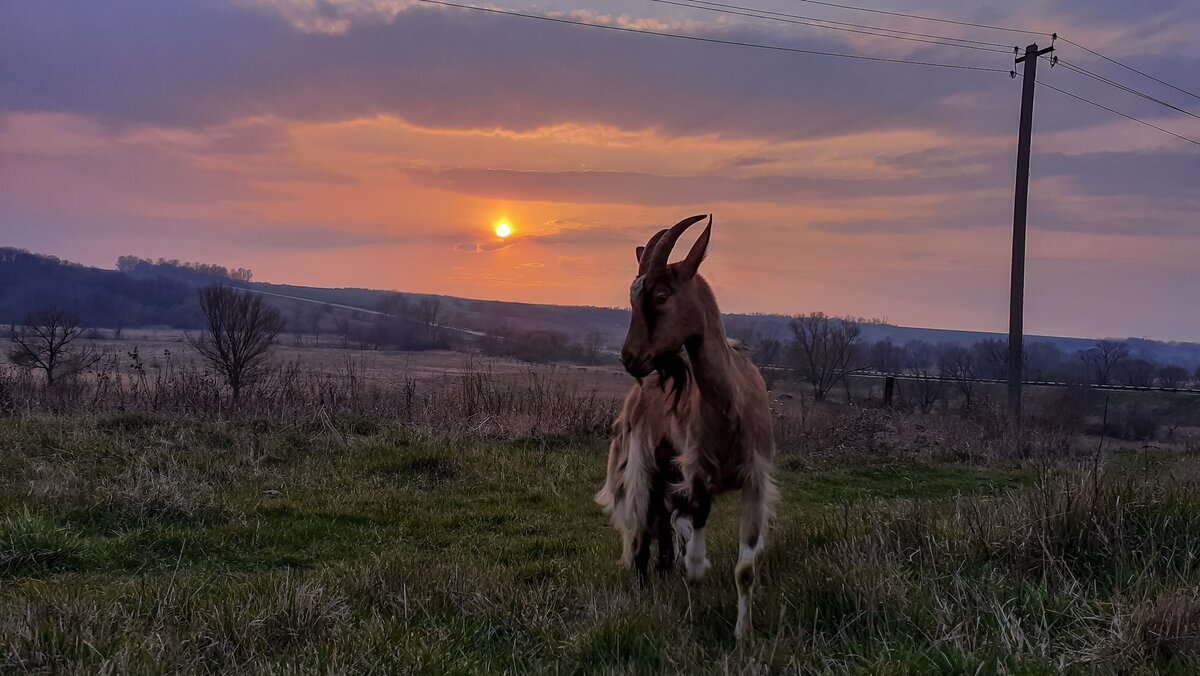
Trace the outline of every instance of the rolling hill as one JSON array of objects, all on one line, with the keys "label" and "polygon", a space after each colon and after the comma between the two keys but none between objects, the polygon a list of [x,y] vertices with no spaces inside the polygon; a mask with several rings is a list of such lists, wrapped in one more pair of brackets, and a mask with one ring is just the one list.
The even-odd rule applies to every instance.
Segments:
[{"label": "rolling hill", "polygon": [[[0,323],[15,323],[36,308],[52,305],[70,309],[92,326],[109,328],[154,325],[193,329],[199,321],[195,290],[207,284],[224,283],[273,294],[267,298],[299,327],[315,307],[325,305],[330,317],[357,314],[356,310],[377,311],[399,302],[409,305],[435,300],[440,324],[474,333],[510,328],[561,332],[578,341],[591,334],[599,337],[604,344],[614,346],[622,341],[628,322],[627,309],[549,305],[416,294],[360,288],[323,288],[250,281],[249,271],[228,271],[220,266],[122,257],[118,269],[95,268],[13,248],[0,248]],[[863,323],[862,338],[869,341],[889,339],[899,344],[912,340],[967,345],[986,339],[1006,338],[1002,334],[952,329],[909,327],[880,323]],[[1174,363],[1190,368],[1200,366],[1200,343],[1156,341],[1142,338],[1127,338],[1133,353],[1160,363]],[[783,315],[727,314],[726,319],[733,336],[789,336],[789,318]],[[1092,346],[1096,339],[1053,336],[1027,336],[1028,341],[1048,341],[1069,354]]]}]

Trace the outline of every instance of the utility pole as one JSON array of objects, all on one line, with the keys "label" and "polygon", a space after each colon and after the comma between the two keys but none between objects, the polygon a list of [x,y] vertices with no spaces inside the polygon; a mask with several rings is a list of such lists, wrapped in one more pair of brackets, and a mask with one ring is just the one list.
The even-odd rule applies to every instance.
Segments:
[{"label": "utility pole", "polygon": [[1053,45],[1041,51],[1035,42],[1027,46],[1024,55],[1016,59],[1016,63],[1024,63],[1022,95],[1017,156],[1015,198],[1013,227],[1011,281],[1010,292],[1010,316],[1007,369],[1007,383],[1009,411],[1014,421],[1020,422],[1023,367],[1023,306],[1028,192],[1034,92],[1038,57],[1054,50]]}]

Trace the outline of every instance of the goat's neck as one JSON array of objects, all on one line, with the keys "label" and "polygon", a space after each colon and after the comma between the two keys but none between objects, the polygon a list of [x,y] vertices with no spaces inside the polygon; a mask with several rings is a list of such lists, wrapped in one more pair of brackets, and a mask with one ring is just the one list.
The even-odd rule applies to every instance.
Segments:
[{"label": "goat's neck", "polygon": [[688,341],[686,347],[694,378],[705,405],[711,405],[719,409],[726,409],[733,399],[733,386],[731,380],[733,369],[732,352],[718,314],[716,318],[709,318],[705,323],[705,329],[700,335]]}]

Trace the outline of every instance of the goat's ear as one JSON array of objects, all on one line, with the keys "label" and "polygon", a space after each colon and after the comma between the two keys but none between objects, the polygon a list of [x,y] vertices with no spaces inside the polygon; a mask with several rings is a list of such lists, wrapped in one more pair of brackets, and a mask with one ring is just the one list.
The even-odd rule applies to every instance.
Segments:
[{"label": "goat's ear", "polygon": [[635,253],[637,261],[640,264],[645,251],[646,247],[642,246],[636,246]]},{"label": "goat's ear", "polygon": [[685,259],[677,264],[676,263],[681,279],[686,280],[691,278],[696,274],[701,263],[705,257],[710,238],[712,222],[712,217],[710,214],[708,224],[702,233],[693,245],[690,251]]}]

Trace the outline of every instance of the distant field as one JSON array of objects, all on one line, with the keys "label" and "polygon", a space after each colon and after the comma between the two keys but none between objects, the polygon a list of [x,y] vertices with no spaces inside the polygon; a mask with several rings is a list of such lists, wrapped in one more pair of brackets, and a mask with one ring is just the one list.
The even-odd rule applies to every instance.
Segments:
[{"label": "distant field", "polygon": [[[350,372],[372,386],[394,390],[410,379],[428,386],[485,368],[491,376],[511,383],[529,379],[530,375],[552,373],[555,380],[606,398],[620,398],[632,383],[613,356],[610,364],[592,365],[565,364],[535,365],[507,358],[490,358],[466,352],[444,350],[420,351],[344,348],[339,336],[328,336],[317,341],[310,335],[282,334],[272,354],[276,364],[298,365],[307,371],[333,374]],[[1168,436],[1168,441],[1190,440],[1200,445],[1200,396],[1160,392],[1072,391],[1058,387],[1026,387],[1027,408],[1036,415],[1060,416],[1061,399],[1078,399],[1071,405],[1092,427],[1099,428],[1106,399],[1110,406],[1110,420],[1141,418],[1160,428],[1160,436]],[[178,329],[126,329],[122,340],[98,340],[95,345],[117,357],[116,364],[123,373],[131,374],[129,352],[136,348],[151,375],[169,364],[203,366]],[[879,378],[851,377],[851,393],[853,402],[870,406],[883,401],[883,380]],[[974,386],[974,396],[981,408],[997,407],[1006,397],[1004,384],[980,383]],[[794,374],[773,370],[764,372],[774,392],[798,394],[809,390],[794,380]],[[960,411],[962,398],[953,382],[946,382],[933,413],[950,414]],[[911,409],[915,383],[900,381],[897,394]],[[846,401],[843,387],[837,387],[829,395],[835,401]]]},{"label": "distant field", "polygon": [[[492,359],[469,353],[445,350],[419,351],[377,350],[340,347],[340,338],[327,339],[317,346],[310,335],[303,337],[304,344],[297,347],[295,335],[284,334],[272,351],[272,359],[279,364],[295,363],[312,370],[333,372],[350,368],[378,385],[392,385],[406,377],[421,380],[454,377],[485,364],[492,374],[505,378],[521,378],[533,371],[545,371],[548,367],[540,365],[536,366],[510,359]],[[121,340],[99,340],[96,347],[118,356],[121,372],[131,373],[131,361],[126,355],[136,348],[145,366],[152,371],[172,362],[176,365],[202,365],[196,353],[184,339],[182,331],[172,329],[126,330]],[[582,386],[612,395],[623,394],[632,382],[613,356],[612,364],[604,366],[584,365],[560,365],[554,368],[560,377],[577,381]]]},{"label": "distant field", "polygon": [[0,418],[0,671],[54,673],[196,672],[561,673],[966,672],[1085,670],[1128,671],[1200,667],[1200,500],[1193,457],[1120,451],[1107,456],[1108,478],[1095,483],[1085,475],[1089,460],[955,462],[919,449],[829,457],[789,454],[779,464],[783,498],[763,563],[755,641],[739,646],[732,640],[735,500],[718,501],[710,541],[714,570],[698,589],[669,578],[639,590],[617,565],[618,542],[591,498],[604,472],[603,440],[490,440],[428,436],[399,424],[351,418],[294,425],[257,420],[201,422],[127,413],[95,416]]}]

